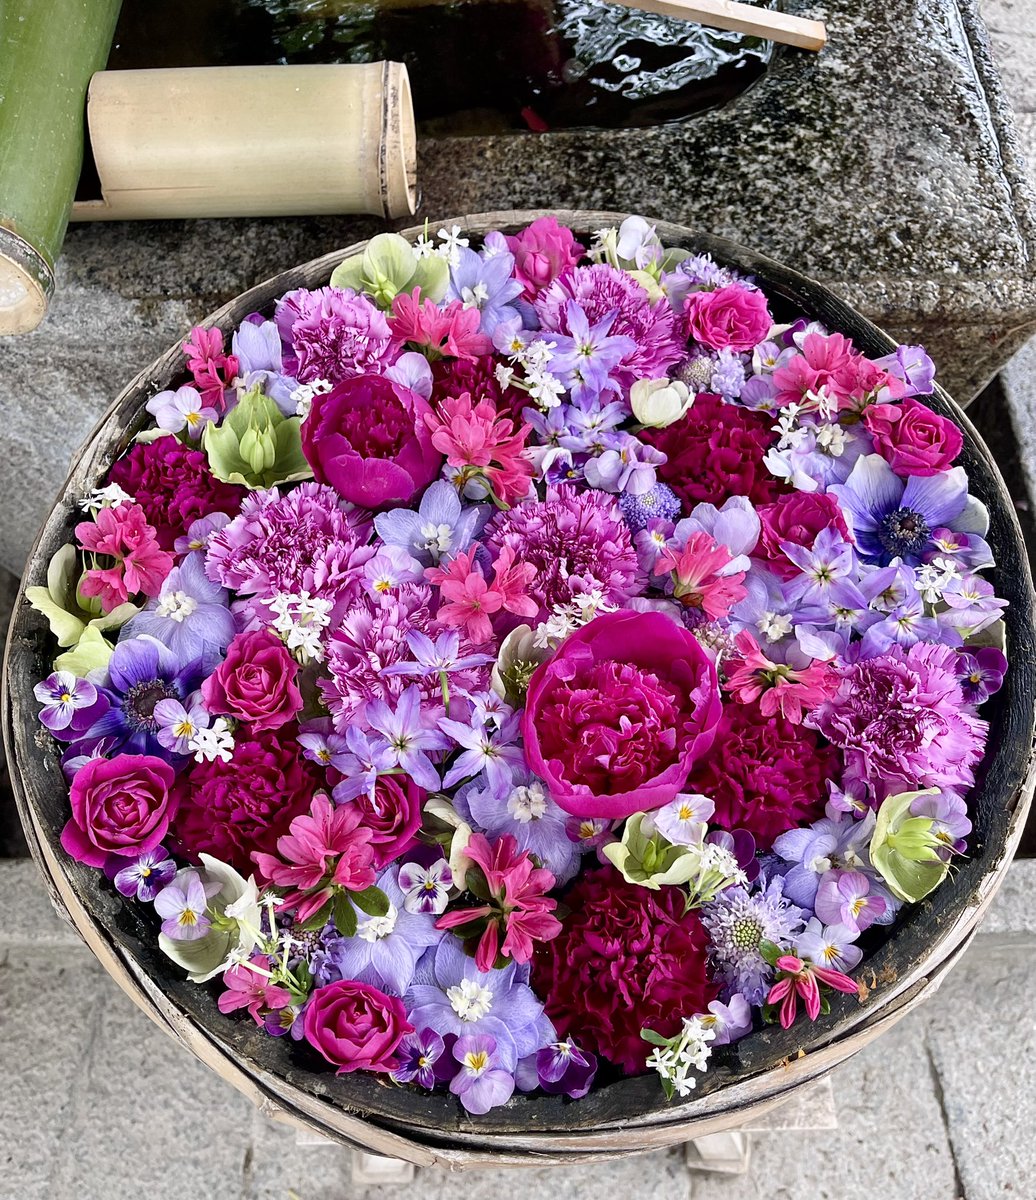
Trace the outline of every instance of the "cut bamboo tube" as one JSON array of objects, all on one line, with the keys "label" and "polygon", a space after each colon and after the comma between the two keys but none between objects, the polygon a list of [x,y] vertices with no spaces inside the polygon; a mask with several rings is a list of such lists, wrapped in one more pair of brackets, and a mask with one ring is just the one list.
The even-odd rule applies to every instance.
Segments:
[{"label": "cut bamboo tube", "polygon": [[624,6],[672,18],[695,22],[712,27],[748,34],[780,43],[812,51],[820,51],[827,44],[827,32],[824,22],[794,16],[781,12],[731,0],[610,0]]},{"label": "cut bamboo tube", "polygon": [[372,213],[390,217],[413,214],[416,204],[416,133],[408,74],[403,63],[380,62],[372,64],[201,68],[101,72],[91,81],[87,106],[91,144],[103,198],[74,204],[72,220]]},{"label": "cut bamboo tube", "polygon": [[83,107],[89,79],[106,62],[122,0],[0,0],[0,335],[28,332],[43,320],[54,284],[54,262],[60,251],[83,160]]}]

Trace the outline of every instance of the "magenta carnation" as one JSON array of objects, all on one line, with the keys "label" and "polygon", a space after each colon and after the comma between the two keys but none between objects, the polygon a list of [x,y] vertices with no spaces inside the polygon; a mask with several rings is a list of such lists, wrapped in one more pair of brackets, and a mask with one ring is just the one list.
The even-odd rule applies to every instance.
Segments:
[{"label": "magenta carnation", "polygon": [[591,326],[614,312],[615,318],[608,332],[613,336],[626,336],[634,339],[637,345],[622,361],[616,377],[628,386],[638,378],[654,378],[664,375],[668,368],[685,357],[686,349],[672,309],[665,299],[653,303],[644,288],[626,272],[605,264],[599,264],[566,273],[552,283],[536,300],[536,310],[544,329],[572,334],[568,324],[567,303],[573,299],[581,306]]},{"label": "magenta carnation", "polygon": [[566,811],[578,817],[618,819],[669,803],[681,790],[695,761],[710,748],[721,709],[715,664],[689,630],[662,613],[623,611],[603,614],[568,637],[552,658],[538,667],[530,680],[522,726],[527,760],[533,772],[547,783],[551,797]]},{"label": "magenta carnation", "polygon": [[694,768],[684,790],[703,793],[715,802],[714,823],[724,829],[748,829],[761,849],[768,849],[780,832],[815,821],[823,815],[826,796],[826,780],[836,777],[840,766],[839,754],[821,744],[815,733],[778,715],[764,716],[756,703],[726,702],[711,753]]},{"label": "magenta carnation", "polygon": [[324,380],[333,383],[362,374],[380,374],[398,358],[398,348],[392,343],[390,327],[384,314],[365,296],[346,289],[329,286],[314,290],[299,289],[289,293],[278,303],[275,320],[282,339],[292,351],[284,365],[303,383]]},{"label": "magenta carnation", "polygon": [[506,545],[514,551],[516,562],[533,564],[537,572],[527,592],[539,606],[538,621],[547,619],[555,605],[569,604],[576,593],[589,593],[598,588],[607,600],[618,606],[643,591],[643,581],[629,530],[615,497],[596,490],[579,491],[567,484],[548,487],[545,499],[522,503],[496,516],[487,528],[484,540],[495,558]]},{"label": "magenta carnation", "polygon": [[160,544],[164,550],[172,550],[177,537],[185,534],[191,523],[216,511],[232,515],[237,512],[246,493],[242,488],[219,481],[209,471],[205,454],[182,443],[175,436],[163,436],[150,443],[137,443],[111,469],[108,480],[122,487],[144,511],[148,522],[155,530]]},{"label": "magenta carnation", "polygon": [[297,729],[291,725],[253,738],[245,726],[239,730],[231,762],[219,760],[194,764],[178,779],[171,794],[179,807],[171,830],[185,852],[193,858],[203,852],[229,864],[246,876],[253,872],[252,852],[276,855],[278,838],[288,833],[293,818],[309,811],[311,801],[322,782],[315,768],[304,759],[296,739]]},{"label": "magenta carnation", "polygon": [[719,990],[707,975],[708,938],[697,912],[686,912],[681,888],[664,888],[656,892],[626,882],[613,867],[604,867],[585,873],[563,898],[569,913],[558,936],[537,951],[531,980],[561,1038],[571,1034],[579,1043],[633,1075],[644,1073],[649,1046],[640,1037],[641,1028],[650,1028],[667,1037],[677,1034],[684,1016],[705,1012]]},{"label": "magenta carnation", "polygon": [[886,653],[843,668],[844,677],[835,696],[818,707],[806,720],[844,753],[847,780],[866,784],[875,803],[899,792],[924,788],[963,789],[974,783],[973,767],[983,753],[988,725],[969,711],[956,670],[957,650],[942,644],[917,643],[908,649],[894,645]]},{"label": "magenta carnation", "polygon": [[659,478],[671,488],[689,509],[702,501],[720,506],[731,496],[746,496],[756,505],[769,503],[788,489],[770,474],[762,459],[777,439],[771,428],[772,419],[723,401],[720,397],[705,393],[698,396],[684,418],[663,429],[645,429],[638,436],[667,455],[667,461],[657,468]]},{"label": "magenta carnation", "polygon": [[250,630],[269,625],[272,614],[263,602],[283,593],[303,593],[332,602],[332,627],[361,594],[364,565],[375,555],[375,548],[365,545],[370,533],[369,515],[343,502],[332,488],[308,481],[281,495],[277,488],[251,493],[242,504],[240,515],[209,539],[205,571],[211,579],[243,595],[234,605]]}]

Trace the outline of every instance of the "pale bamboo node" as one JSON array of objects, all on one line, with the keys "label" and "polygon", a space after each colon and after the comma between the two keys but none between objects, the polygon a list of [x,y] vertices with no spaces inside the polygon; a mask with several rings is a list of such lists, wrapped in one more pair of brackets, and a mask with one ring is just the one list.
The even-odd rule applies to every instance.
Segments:
[{"label": "pale bamboo node", "polygon": [[695,22],[712,27],[743,33],[799,48],[817,52],[823,49],[827,42],[827,31],[824,22],[792,15],[731,0],[612,0],[614,3],[671,18]]},{"label": "pale bamboo node", "polygon": [[416,131],[408,73],[404,63],[378,62],[357,65],[257,66],[98,72],[91,81],[86,105],[90,140],[101,188],[101,199],[75,203],[72,220],[95,220],[370,213],[387,217],[411,215],[416,208]]},{"label": "pale bamboo node", "polygon": [[54,286],[54,275],[50,264],[30,243],[9,229],[0,227],[0,335],[10,335],[30,332],[43,321]]}]

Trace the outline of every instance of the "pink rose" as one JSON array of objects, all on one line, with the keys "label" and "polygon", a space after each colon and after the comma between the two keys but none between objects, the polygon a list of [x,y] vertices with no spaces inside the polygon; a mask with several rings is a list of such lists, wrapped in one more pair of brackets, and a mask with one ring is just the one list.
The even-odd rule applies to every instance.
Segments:
[{"label": "pink rose", "polygon": [[338,1067],[338,1074],[361,1070],[388,1072],[399,1066],[394,1054],[403,1036],[414,1031],[399,997],[389,996],[370,985],[350,980],[341,980],[313,990],[305,1010],[304,1031],[306,1039],[331,1064]]},{"label": "pink rose", "polygon": [[211,713],[228,714],[247,724],[256,732],[280,728],[294,717],[302,707],[303,701],[295,681],[298,665],[288,652],[283,642],[267,629],[236,635],[230,644],[224,661],[202,685],[202,695],[207,708]]},{"label": "pink rose", "polygon": [[560,225],[554,216],[539,218],[517,235],[507,237],[507,244],[515,260],[515,278],[524,285],[524,298],[530,301],[563,272],[576,265],[585,251],[584,247],[576,243],[571,229]]},{"label": "pink rose", "polygon": [[685,312],[689,336],[703,345],[717,350],[727,348],[740,352],[752,349],[767,337],[773,323],[764,294],[739,284],[732,284],[715,290],[695,292],[688,297]]},{"label": "pink rose", "polygon": [[949,469],[963,447],[963,435],[953,422],[938,414],[916,399],[910,397],[897,404],[878,404],[867,407],[863,415],[863,423],[874,439],[874,450],[881,455],[897,474],[904,476],[931,476]]},{"label": "pink rose", "polygon": [[343,803],[338,807],[359,810],[363,827],[370,831],[375,864],[379,870],[416,845],[416,835],[421,823],[423,806],[427,793],[407,776],[383,776],[377,778],[373,801],[366,793]]},{"label": "pink rose", "polygon": [[710,747],[722,711],[715,665],[696,638],[684,627],[662,613],[621,611],[602,615],[567,638],[552,658],[538,667],[530,682],[522,724],[527,760],[533,772],[547,782],[550,794],[564,810],[577,817],[621,819],[639,810],[651,810],[670,802],[681,790],[693,765]]},{"label": "pink rose", "polygon": [[768,559],[770,568],[782,579],[791,579],[799,569],[786,557],[781,548],[781,542],[790,542],[798,546],[812,548],[817,535],[825,528],[834,527],[846,541],[851,540],[844,514],[836,497],[827,493],[794,492],[779,497],[773,503],[759,507],[757,511],[761,522],[761,534],[757,554]]},{"label": "pink rose", "polygon": [[425,419],[432,412],[427,402],[417,393],[380,375],[363,375],[341,381],[330,392],[314,397],[310,413],[302,425],[302,448],[318,482],[329,485],[347,501],[371,509],[406,503],[436,479],[444,461],[432,443]]},{"label": "pink rose", "polygon": [[111,759],[91,759],[79,769],[73,779],[70,792],[72,815],[59,836],[62,846],[71,857],[92,867],[102,867],[111,855],[135,856],[154,849],[165,837],[177,803],[169,795],[176,776],[173,768],[161,759],[149,755],[120,754]]}]

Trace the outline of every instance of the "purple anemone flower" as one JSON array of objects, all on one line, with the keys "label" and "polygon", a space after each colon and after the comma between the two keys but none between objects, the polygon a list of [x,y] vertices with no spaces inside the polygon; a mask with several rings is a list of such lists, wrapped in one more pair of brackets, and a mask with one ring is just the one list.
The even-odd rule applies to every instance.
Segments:
[{"label": "purple anemone flower", "polygon": [[[932,534],[941,527],[975,536],[971,541],[980,540],[988,529],[988,512],[980,501],[969,495],[967,473],[959,467],[930,476],[901,479],[880,455],[873,454],[860,457],[844,484],[834,484],[827,490],[836,495],[850,519],[859,553],[868,561],[885,565],[898,558],[911,565],[919,565],[927,551],[938,549]],[[992,559],[985,546],[987,562],[973,565],[991,565]]]}]

